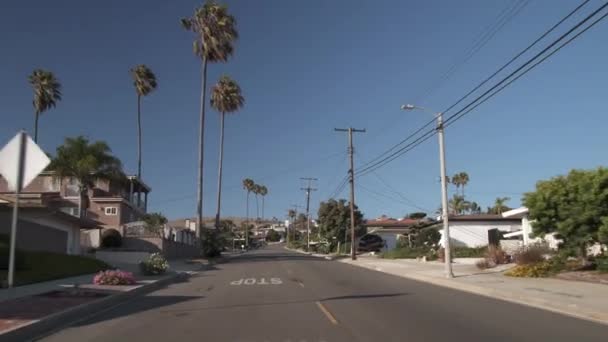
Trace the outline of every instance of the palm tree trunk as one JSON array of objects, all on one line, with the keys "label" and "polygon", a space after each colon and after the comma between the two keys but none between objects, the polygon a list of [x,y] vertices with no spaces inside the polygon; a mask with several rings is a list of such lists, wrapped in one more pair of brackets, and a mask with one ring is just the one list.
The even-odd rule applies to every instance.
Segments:
[{"label": "palm tree trunk", "polygon": [[264,216],[265,200],[265,195],[263,195],[262,198],[262,220],[264,220]]},{"label": "palm tree trunk", "polygon": [[84,197],[88,195],[87,193],[87,189],[79,186],[79,192],[78,211],[78,217],[81,219],[85,217],[87,215],[84,215],[83,206]]},{"label": "palm tree trunk", "polygon": [[256,200],[256,220],[259,219],[259,198],[257,193],[255,194]]},{"label": "palm tree trunk", "polygon": [[218,184],[217,201],[216,224],[216,228],[219,229],[220,225],[220,220],[221,198],[222,176],[223,159],[224,141],[224,131],[225,113],[221,113],[220,128],[220,144],[218,174]]},{"label": "palm tree trunk", "polygon": [[38,138],[38,131],[39,113],[40,115],[39,111],[36,111],[35,113],[35,117],[34,134],[34,142],[36,142],[37,144]]},{"label": "palm tree trunk", "polygon": [[201,79],[202,85],[200,100],[200,115],[199,138],[199,149],[198,172],[197,201],[197,228],[196,233],[197,239],[201,237],[203,218],[203,170],[204,148],[204,132],[205,112],[206,92],[207,70],[207,61],[206,57],[203,57],[203,62]]},{"label": "palm tree trunk", "polygon": [[[137,118],[138,134],[138,138],[137,153],[138,163],[137,176],[138,180],[141,180],[141,175],[142,153],[142,144],[141,121],[141,95],[137,95]],[[141,202],[141,193],[139,190],[137,193],[137,205],[139,209]]]},{"label": "palm tree trunk", "polygon": [[246,210],[246,217],[245,234],[246,246],[248,246],[249,239],[248,235],[249,221],[249,202],[250,192],[248,189],[247,193]]}]

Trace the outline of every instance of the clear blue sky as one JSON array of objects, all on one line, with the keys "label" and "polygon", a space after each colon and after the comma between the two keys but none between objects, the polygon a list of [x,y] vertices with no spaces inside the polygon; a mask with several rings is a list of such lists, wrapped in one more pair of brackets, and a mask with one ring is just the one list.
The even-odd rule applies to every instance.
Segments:
[{"label": "clear blue sky", "polygon": [[[423,112],[401,112],[398,106],[421,96],[472,44],[474,39],[513,1],[350,1],[283,1],[279,0],[241,1],[228,1],[232,13],[237,17],[240,36],[234,58],[227,64],[210,66],[209,81],[212,85],[223,72],[240,82],[247,102],[243,110],[226,120],[224,215],[244,215],[245,194],[241,189],[241,180],[246,176],[268,186],[266,215],[283,218],[290,204],[305,204],[299,177],[319,177],[312,203],[313,209],[334,190],[347,170],[345,134],[332,132],[334,127],[367,128],[367,133],[355,135],[356,165],[371,159],[430,119]],[[152,186],[150,208],[174,218],[195,214],[197,139],[200,64],[191,51],[192,36],[181,29],[178,18],[190,15],[202,1],[66,1],[28,1],[4,0],[0,5],[0,119],[0,141],[8,141],[20,127],[31,131],[34,117],[27,77],[35,67],[54,71],[63,85],[64,100],[40,118],[40,144],[51,153],[66,136],[82,135],[107,141],[131,173],[136,169],[136,99],[128,69],[143,62],[156,72],[160,88],[143,102],[144,180]],[[512,196],[511,206],[517,206],[523,192],[533,190],[536,181],[567,172],[570,168],[591,168],[608,164],[606,124],[608,24],[603,22],[541,66],[446,131],[448,174],[465,170],[470,176],[467,197],[487,207],[498,196]],[[577,5],[580,1],[533,0],[440,88],[416,104],[440,111],[448,106]],[[437,146],[435,138],[376,172],[385,182],[419,206],[433,211],[440,205]],[[217,113],[209,109],[206,134],[205,187],[205,216],[215,212],[219,123]],[[399,216],[417,209],[358,188],[356,201],[368,218],[384,214]],[[373,173],[357,180],[362,186],[396,198]],[[584,12],[599,6],[600,1],[590,1]]]}]

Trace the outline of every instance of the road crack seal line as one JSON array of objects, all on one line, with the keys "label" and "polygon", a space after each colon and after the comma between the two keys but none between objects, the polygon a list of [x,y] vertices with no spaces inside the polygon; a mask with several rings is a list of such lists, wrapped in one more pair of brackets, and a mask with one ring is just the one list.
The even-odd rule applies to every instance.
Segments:
[{"label": "road crack seal line", "polygon": [[319,301],[317,301],[316,304],[330,322],[334,325],[338,325],[338,322],[331,312]]}]

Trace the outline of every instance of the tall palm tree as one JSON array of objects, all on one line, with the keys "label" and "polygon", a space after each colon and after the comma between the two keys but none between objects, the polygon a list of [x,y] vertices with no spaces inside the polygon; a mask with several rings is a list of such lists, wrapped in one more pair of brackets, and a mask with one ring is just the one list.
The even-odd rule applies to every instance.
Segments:
[{"label": "tall palm tree", "polygon": [[33,105],[35,110],[34,141],[37,142],[38,136],[38,126],[39,116],[44,112],[51,108],[54,108],[58,102],[62,99],[61,85],[52,72],[41,69],[35,69],[28,78],[29,82],[33,88],[34,94]]},{"label": "tall palm tree", "polygon": [[462,187],[462,192],[461,194],[464,199],[465,196],[465,191],[464,193],[465,187],[468,183],[470,179],[468,174],[465,172],[460,172],[459,174],[459,178],[461,189]]},{"label": "tall palm tree", "polygon": [[248,178],[247,178],[242,181],[244,191],[245,189],[247,194],[246,205],[246,217],[247,223],[249,220],[249,196],[250,194],[253,190],[255,184],[253,180]]},{"label": "tall palm tree", "polygon": [[265,197],[268,193],[268,190],[266,186],[261,186],[260,190],[260,194],[262,197],[262,219],[266,218],[265,217],[264,213],[265,205]]},{"label": "tall palm tree", "polygon": [[257,221],[260,217],[259,212],[259,196],[261,192],[261,185],[257,184],[255,184],[252,192],[254,193],[256,200],[256,219]]},{"label": "tall palm tree", "polygon": [[[135,68],[130,69],[130,74],[133,79],[137,97],[137,125],[138,131],[137,154],[138,163],[137,174],[138,179],[141,179],[142,159],[142,149],[141,109],[141,98],[148,95],[157,88],[157,83],[155,74],[145,65],[141,64],[136,66]],[[140,199],[138,196],[138,203]]]},{"label": "tall palm tree", "polygon": [[225,116],[228,113],[234,113],[244,105],[244,99],[241,94],[241,90],[238,84],[233,80],[227,76],[222,76],[218,82],[213,88],[212,91],[210,105],[220,113],[220,143],[218,169],[218,182],[217,201],[216,222],[215,226],[219,229],[220,221],[221,199],[222,172],[223,162],[224,138]]},{"label": "tall palm tree", "polygon": [[204,5],[196,9],[192,17],[181,19],[181,24],[183,28],[194,33],[195,37],[193,44],[193,50],[194,54],[201,58],[202,64],[200,106],[199,149],[198,174],[197,199],[197,219],[198,223],[197,232],[197,237],[201,236],[203,209],[203,178],[204,132],[206,94],[207,68],[207,63],[227,62],[228,58],[233,54],[234,48],[233,44],[238,37],[238,33],[236,29],[236,21],[234,17],[228,13],[227,7],[212,0],[208,0]]},{"label": "tall palm tree", "polygon": [[456,173],[451,179],[451,183],[456,187],[456,194],[458,194],[458,191],[462,183],[461,176],[461,174],[460,173]]},{"label": "tall palm tree", "polygon": [[79,193],[79,217],[85,217],[84,203],[88,201],[88,196],[89,190],[93,188],[96,180],[101,179],[113,181],[125,181],[126,178],[122,170],[122,166],[120,160],[116,157],[112,155],[111,150],[107,144],[102,141],[98,141],[90,143],[87,138],[80,136],[73,138],[66,138],[64,144],[56,148],[56,156],[52,160],[48,170],[55,171],[55,175],[60,179],[69,178],[73,178],[78,181]]}]

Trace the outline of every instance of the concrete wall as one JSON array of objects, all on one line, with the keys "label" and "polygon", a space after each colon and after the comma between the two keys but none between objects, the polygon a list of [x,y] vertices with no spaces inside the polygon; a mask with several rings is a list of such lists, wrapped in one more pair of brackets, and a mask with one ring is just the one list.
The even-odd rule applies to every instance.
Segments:
[{"label": "concrete wall", "polygon": [[108,251],[98,250],[95,254],[95,258],[103,261],[111,265],[116,266],[127,264],[133,264],[135,265],[148,258],[151,253],[147,252],[131,251]]},{"label": "concrete wall", "polygon": [[[56,229],[46,224],[50,223],[53,224],[52,220],[47,218],[31,219],[27,221],[26,215],[22,214],[23,219],[19,219],[17,235],[17,248],[32,251],[46,251],[58,253],[67,253],[76,254],[80,252],[79,236],[77,247],[73,243],[75,237],[73,233],[69,239],[68,230],[71,228],[60,229]],[[0,211],[0,234],[4,234],[9,235],[11,227],[11,215],[10,211]]]},{"label": "concrete wall", "polygon": [[[501,231],[510,232],[521,230],[521,223],[505,221],[507,222],[490,221],[468,222],[451,221],[450,224],[450,229],[451,245],[454,247],[464,246],[469,247],[476,247],[488,245],[488,231],[495,228]],[[442,235],[442,242],[443,240],[443,229],[439,231]]]},{"label": "concrete wall", "polygon": [[81,251],[85,251],[89,248],[99,248],[101,243],[101,229],[88,229],[86,230],[81,230],[80,235],[80,239]]}]

